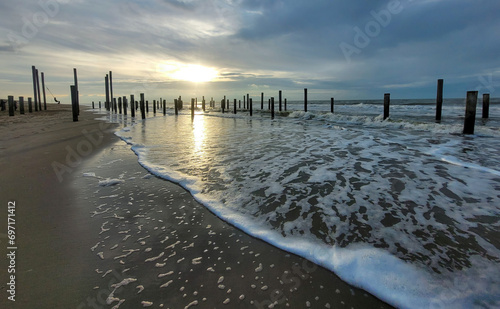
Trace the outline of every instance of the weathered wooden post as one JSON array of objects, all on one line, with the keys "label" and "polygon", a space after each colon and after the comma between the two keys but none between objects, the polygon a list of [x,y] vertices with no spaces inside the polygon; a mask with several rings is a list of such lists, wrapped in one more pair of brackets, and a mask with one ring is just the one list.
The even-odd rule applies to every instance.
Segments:
[{"label": "weathered wooden post", "polygon": [[99,101],[99,109],[101,109],[101,101]]},{"label": "weathered wooden post", "polygon": [[[79,105],[79,91],[77,75],[77,69],[75,68],[73,68],[74,76],[74,83],[76,94],[76,98],[75,96],[76,102],[77,113],[78,115],[80,114]],[[41,109],[41,104],[40,106],[40,111]],[[39,101],[40,103],[40,99],[39,97]],[[38,90],[39,92],[39,89]]]},{"label": "weathered wooden post", "polygon": [[263,102],[264,98],[264,94],[265,93],[261,92],[261,110],[265,109],[264,108],[264,100]]},{"label": "weathered wooden post", "polygon": [[488,119],[489,117],[489,108],[490,98],[490,94],[483,94],[483,100],[482,117],[484,119]]},{"label": "weathered wooden post", "polygon": [[144,93],[141,93],[140,96],[140,105],[141,115],[142,119],[145,119],[145,108]]},{"label": "weathered wooden post", "polygon": [[32,66],[32,75],[33,83],[34,99],[35,111],[38,111],[37,96],[37,88],[36,67],[34,66]]},{"label": "weathered wooden post", "polygon": [[135,117],[135,109],[136,111],[134,96],[133,94],[130,95],[131,107],[131,116],[134,117]]},{"label": "weathered wooden post", "polygon": [[224,99],[221,100],[221,110],[224,115],[225,105],[225,96]]},{"label": "weathered wooden post", "polygon": [[177,117],[178,113],[178,100],[176,99],[174,99],[174,106],[175,114]]},{"label": "weathered wooden post", "polygon": [[117,103],[117,99],[115,98],[113,98],[113,103],[114,113],[116,114],[118,112]]},{"label": "weathered wooden post", "polygon": [[251,98],[250,97],[249,102],[250,116],[253,116],[253,99]]},{"label": "weathered wooden post", "polygon": [[246,109],[246,97],[247,96],[243,95],[243,109]]},{"label": "weathered wooden post", "polygon": [[165,117],[166,113],[166,99],[163,99],[163,114]]},{"label": "weathered wooden post", "polygon": [[271,98],[269,98],[268,101],[268,110],[271,110]]},{"label": "weathered wooden post", "polygon": [[284,101],[284,110],[287,111],[287,98],[285,98]]},{"label": "weathered wooden post", "polygon": [[36,70],[37,86],[38,102],[38,107],[39,111],[42,111],[41,102],[41,96],[40,85],[40,81],[39,72],[37,68]]},{"label": "weathered wooden post", "polygon": [[274,117],[274,97],[272,97],[270,98],[271,104],[271,118],[273,121]]},{"label": "weathered wooden post", "polygon": [[156,114],[157,103],[156,100],[153,100],[153,113]]},{"label": "weathered wooden post", "polygon": [[1,111],[5,111],[6,109],[5,105],[5,101],[0,99],[0,109]]},{"label": "weathered wooden post", "polygon": [[307,98],[307,88],[304,88],[304,112],[307,112],[307,103],[308,105]]},{"label": "weathered wooden post", "polygon": [[334,98],[331,98],[331,113],[334,113]]},{"label": "weathered wooden post", "polygon": [[122,97],[118,97],[118,104],[119,114],[122,114]]},{"label": "weathered wooden post", "polygon": [[106,73],[105,80],[105,88],[106,96],[105,107],[107,111],[110,111],[110,107],[109,92],[109,83],[108,76]]},{"label": "weathered wooden post", "polygon": [[127,97],[125,96],[122,97],[123,107],[123,111],[124,115],[127,115],[128,104]]},{"label": "weathered wooden post", "polygon": [[95,109],[94,101],[92,101],[92,109]]},{"label": "weathered wooden post", "polygon": [[195,101],[195,100],[193,97],[191,100],[191,117],[194,118]]},{"label": "weathered wooden post", "polygon": [[78,121],[77,98],[76,100],[77,94],[76,87],[73,85],[70,86],[71,93],[72,111],[73,118],[73,122],[77,122]]},{"label": "weathered wooden post", "polygon": [[145,102],[146,113],[149,113],[149,102],[147,99]]},{"label": "weathered wooden post", "polygon": [[223,110],[229,107],[227,106],[229,105],[226,99],[226,95],[224,95],[223,108]]},{"label": "weathered wooden post", "polygon": [[8,96],[8,104],[9,112],[9,116],[14,116],[14,97],[12,96]]},{"label": "weathered wooden post", "polygon": [[440,122],[442,117],[442,113],[443,93],[443,79],[438,79],[437,86],[436,108],[436,116],[435,120],[436,122]]},{"label": "weathered wooden post", "polygon": [[28,109],[29,113],[32,113],[33,112],[32,105],[32,99],[30,96],[28,99]]},{"label": "weathered wooden post", "polygon": [[238,108],[241,109],[242,105],[241,104],[241,100],[238,100],[239,106]]},{"label": "weathered wooden post", "polygon": [[249,109],[250,107],[249,94],[246,95],[247,108]]},{"label": "weathered wooden post", "polygon": [[206,102],[204,96],[202,98],[202,108],[203,112],[205,112],[206,106]]},{"label": "weathered wooden post", "polygon": [[390,93],[385,93],[384,96],[384,107],[383,118],[384,120],[388,118],[389,117],[390,101]]},{"label": "weathered wooden post", "polygon": [[234,108],[233,112],[236,116],[237,112],[237,101],[235,98],[234,101],[233,108]]},{"label": "weathered wooden post", "polygon": [[24,103],[24,97],[20,96],[19,99],[20,110],[20,114],[25,114]]},{"label": "weathered wooden post", "polygon": [[46,97],[45,85],[44,80],[44,72],[41,72],[42,85],[43,95],[44,106],[44,110],[47,110]]},{"label": "weathered wooden post", "polygon": [[467,93],[466,104],[466,108],[463,134],[474,134],[475,119],[476,113],[477,101],[478,91],[468,91]]},{"label": "weathered wooden post", "polygon": [[282,109],[282,90],[279,90],[279,110],[281,113]]},{"label": "weathered wooden post", "polygon": [[112,71],[109,71],[109,75],[108,77],[109,83],[110,99],[111,109],[112,109],[116,112],[114,104],[113,105],[114,100],[113,95],[112,78]]}]

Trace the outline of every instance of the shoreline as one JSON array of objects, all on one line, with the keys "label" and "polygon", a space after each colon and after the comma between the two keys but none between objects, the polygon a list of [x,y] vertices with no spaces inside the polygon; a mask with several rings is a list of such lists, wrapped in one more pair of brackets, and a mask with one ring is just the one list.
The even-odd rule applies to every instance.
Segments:
[{"label": "shoreline", "polygon": [[[106,125],[91,111],[83,111],[75,129],[70,112],[66,121],[13,133],[7,141],[12,148],[2,149],[2,162],[24,162],[21,170],[12,163],[2,177],[2,183],[13,176],[16,180],[8,186],[0,188],[2,197],[16,199],[18,204],[18,293],[15,308],[38,306],[44,308],[108,308],[119,303],[106,304],[106,300],[128,296],[119,308],[135,308],[151,302],[153,307],[177,308],[198,302],[199,307],[220,307],[230,298],[228,306],[235,305],[251,308],[312,307],[366,307],[389,308],[391,307],[363,291],[350,286],[339,279],[334,273],[246,234],[218,218],[178,185],[150,175],[138,162],[130,147],[114,135],[116,125]],[[115,179],[122,177],[124,181],[112,186],[99,186],[97,180],[82,174],[94,172],[100,177]],[[159,267],[148,260],[163,253],[162,260],[175,253],[175,257],[157,263],[166,265]],[[46,165],[55,162],[68,166],[72,172],[60,166],[59,175]],[[128,278],[138,280],[115,290],[112,285]],[[91,145],[92,150],[77,164],[78,154],[86,154],[84,145]],[[21,181],[31,188],[29,197],[18,187]],[[158,275],[172,273],[170,287],[160,287],[170,281]],[[29,135],[44,128],[44,139],[37,140],[40,134]],[[128,254],[122,250],[133,250],[129,257],[114,258]],[[128,237],[121,232],[136,228]],[[77,154],[71,157],[68,147]],[[81,130],[87,130],[93,134],[83,134]],[[187,220],[179,219],[181,212]],[[1,285],[0,289],[6,291],[6,285]],[[102,131],[102,142],[97,133]],[[69,162],[75,162],[75,167],[71,167]],[[114,196],[118,201],[109,201]],[[36,187],[42,181],[44,186]]]}]

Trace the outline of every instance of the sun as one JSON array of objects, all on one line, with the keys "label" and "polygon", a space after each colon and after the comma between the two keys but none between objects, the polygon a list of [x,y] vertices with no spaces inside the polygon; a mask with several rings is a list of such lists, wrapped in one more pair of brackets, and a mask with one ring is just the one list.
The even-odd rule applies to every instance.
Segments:
[{"label": "sun", "polygon": [[157,70],[173,79],[193,82],[197,83],[202,82],[208,82],[213,80],[218,77],[218,72],[216,69],[207,67],[201,65],[193,64],[188,64],[174,63],[171,62],[159,64]]}]

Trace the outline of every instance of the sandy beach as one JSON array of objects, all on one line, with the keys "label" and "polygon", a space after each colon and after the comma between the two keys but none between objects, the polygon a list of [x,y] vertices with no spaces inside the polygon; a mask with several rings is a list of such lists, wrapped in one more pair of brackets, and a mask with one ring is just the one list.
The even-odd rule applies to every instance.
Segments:
[{"label": "sandy beach", "polygon": [[[0,194],[3,204],[16,201],[16,303],[7,300],[7,259],[1,258],[1,308],[168,308],[385,308],[389,306],[363,291],[344,283],[334,274],[303,259],[247,235],[219,219],[192,198],[189,193],[177,185],[153,176],[140,166],[130,147],[113,135],[116,127],[94,119],[97,115],[83,111],[78,122],[73,124],[69,105],[49,105],[49,111],[11,117],[0,115],[1,139],[1,179]],[[6,254],[6,219],[0,223],[2,251]]]}]

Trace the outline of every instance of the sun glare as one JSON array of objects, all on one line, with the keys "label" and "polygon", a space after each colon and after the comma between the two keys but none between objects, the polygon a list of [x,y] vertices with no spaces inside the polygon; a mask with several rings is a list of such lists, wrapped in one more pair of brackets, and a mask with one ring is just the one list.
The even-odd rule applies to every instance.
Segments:
[{"label": "sun glare", "polygon": [[188,81],[193,82],[206,82],[214,80],[218,75],[218,71],[212,68],[207,67],[199,65],[190,64],[170,63],[165,63],[158,65],[158,71],[164,74],[173,79]]}]

